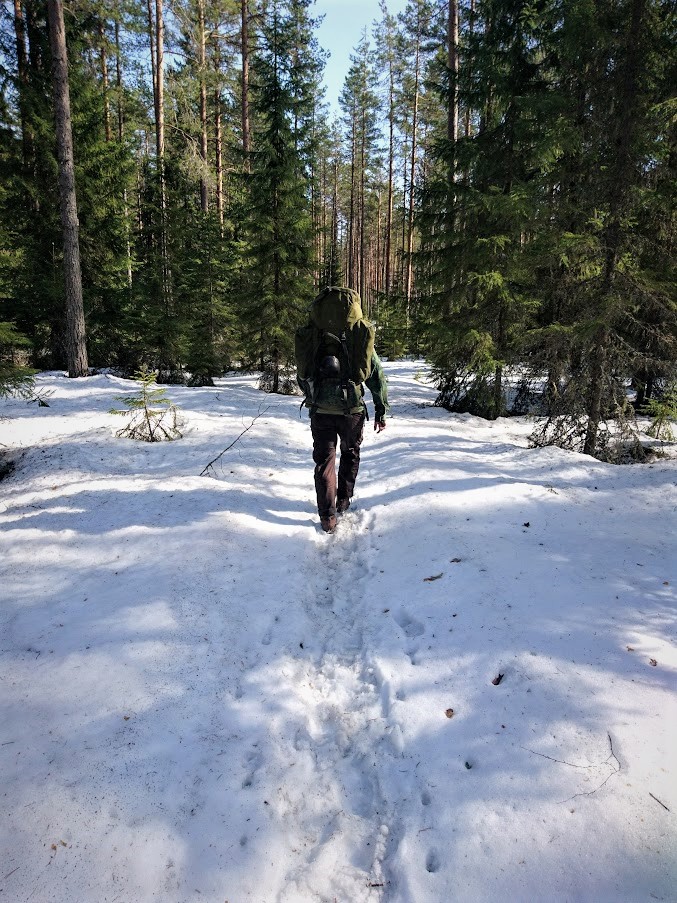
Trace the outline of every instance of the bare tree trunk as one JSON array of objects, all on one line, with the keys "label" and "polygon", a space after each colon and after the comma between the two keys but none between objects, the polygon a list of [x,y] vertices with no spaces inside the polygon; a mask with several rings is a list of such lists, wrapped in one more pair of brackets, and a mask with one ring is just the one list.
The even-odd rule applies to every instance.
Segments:
[{"label": "bare tree trunk", "polygon": [[153,32],[152,0],[148,0],[151,52],[151,64],[153,60],[153,44],[155,53],[155,64],[153,82],[155,93],[156,138],[156,154],[160,201],[160,258],[162,298],[167,317],[171,310],[171,279],[167,232],[167,208],[165,166],[164,90],[164,31],[163,0],[155,0],[154,37]]},{"label": "bare tree trunk", "polygon": [[353,110],[352,119],[351,152],[351,170],[350,201],[348,227],[348,261],[347,284],[350,288],[355,288],[355,254],[354,250],[355,242],[355,158],[356,151],[355,130],[355,113]]},{"label": "bare tree trunk", "polygon": [[222,229],[224,224],[223,176],[223,161],[222,128],[221,99],[220,90],[217,88],[214,93],[215,123],[215,157],[216,179],[216,204],[219,222]]},{"label": "bare tree trunk", "polygon": [[26,172],[29,168],[33,155],[33,139],[28,126],[28,119],[26,111],[26,97],[28,74],[26,40],[26,28],[21,4],[21,0],[14,0],[14,24],[15,32],[18,81],[20,119],[21,125],[23,164]]},{"label": "bare tree trunk", "polygon": [[79,226],[75,185],[74,161],[68,76],[68,65],[62,0],[48,0],[49,35],[52,58],[52,79],[59,176],[60,209],[63,235],[65,292],[66,298],[66,325],[65,344],[69,377],[87,376],[88,367],[79,247]]},{"label": "bare tree trunk", "polygon": [[[118,1],[115,17],[114,29],[115,33],[115,57],[117,112],[117,136],[118,142],[122,143],[124,134],[124,116],[121,47],[120,42],[120,25],[121,5]],[[127,268],[127,285],[131,290],[133,279],[131,243],[127,188],[125,187],[123,192],[124,216],[126,236]]]},{"label": "bare tree trunk", "polygon": [[249,97],[249,36],[248,32],[249,20],[248,0],[241,0],[241,56],[242,60],[241,83],[241,96],[242,145],[245,161],[245,170],[249,172],[249,158],[251,149],[250,142]]},{"label": "bare tree trunk", "polygon": [[458,133],[459,113],[458,91],[459,59],[458,45],[459,41],[459,15],[458,0],[449,0],[448,37],[449,100],[447,127],[447,138],[450,146],[449,161],[449,178],[451,198],[453,202],[456,173],[456,145]]},{"label": "bare tree trunk", "polygon": [[164,118],[164,31],[163,0],[155,0],[155,38],[156,60],[155,80],[156,88],[156,147],[162,187],[164,192],[164,159],[165,141]]},{"label": "bare tree trunk", "polygon": [[392,285],[392,275],[391,266],[392,252],[391,247],[393,219],[394,191],[394,118],[395,114],[394,95],[394,66],[391,58],[389,65],[389,92],[388,103],[389,107],[388,120],[389,125],[388,152],[388,192],[384,255],[385,259],[384,290],[386,297],[390,296]]},{"label": "bare tree trunk", "polygon": [[[475,18],[475,0],[470,0],[469,13],[469,22],[468,27],[471,40],[474,34]],[[465,111],[464,134],[467,139],[470,135],[471,131],[470,112],[470,105],[467,103]],[[472,61],[468,61],[468,70],[472,65]],[[469,70],[469,76],[471,73]]]},{"label": "bare tree trunk", "polygon": [[121,14],[120,4],[118,4],[115,20],[115,40],[116,62],[116,86],[117,108],[117,121],[118,141],[122,143],[124,124],[123,88],[122,77],[122,67],[120,37],[120,23],[119,18]]},{"label": "bare tree trunk", "polygon": [[100,60],[104,110],[104,125],[105,141],[109,143],[112,139],[110,116],[109,87],[105,29],[103,21],[100,20],[98,24],[98,30],[100,45]]},{"label": "bare tree trunk", "polygon": [[366,270],[365,247],[366,230],[365,215],[365,158],[366,128],[366,111],[363,110],[362,117],[360,169],[360,241],[359,264],[359,293],[362,300],[365,305],[365,310],[368,314],[369,305],[366,296]]},{"label": "bare tree trunk", "polygon": [[217,213],[223,236],[224,214],[223,163],[222,107],[221,86],[221,49],[218,36],[214,36],[214,44],[213,65],[216,78],[213,101],[214,105],[215,151],[215,163],[216,185],[215,189]]},{"label": "bare tree trunk", "polygon": [[419,85],[420,43],[417,35],[417,41],[415,59],[414,88],[414,104],[412,114],[412,140],[410,162],[409,197],[409,203],[407,227],[406,262],[406,282],[405,286],[407,325],[407,330],[409,326],[411,301],[413,286],[413,245],[414,223],[415,182],[417,154],[418,105],[419,101]]},{"label": "bare tree trunk", "polygon": [[331,227],[332,231],[331,244],[331,264],[330,275],[333,277],[334,272],[338,269],[338,259],[337,261],[339,243],[338,226],[338,170],[339,168],[338,159],[334,160],[334,173],[332,197],[332,223]]},{"label": "bare tree trunk", "polygon": [[154,0],[147,0],[147,14],[151,68],[153,95],[155,119],[156,123],[158,119],[158,109],[157,72],[156,56],[155,47],[155,30],[152,4]]},{"label": "bare tree trunk", "polygon": [[206,60],[205,13],[204,0],[198,0],[198,55],[199,77],[200,113],[201,132],[200,137],[200,153],[203,169],[200,180],[200,190],[201,210],[203,214],[207,215],[209,207],[207,178],[208,154],[207,107]]}]

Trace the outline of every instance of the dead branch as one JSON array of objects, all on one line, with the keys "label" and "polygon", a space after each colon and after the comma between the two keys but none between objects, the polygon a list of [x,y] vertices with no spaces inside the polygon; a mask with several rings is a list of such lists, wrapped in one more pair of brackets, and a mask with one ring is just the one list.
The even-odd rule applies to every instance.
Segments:
[{"label": "dead branch", "polygon": [[581,765],[557,759],[524,747],[520,747],[530,753],[560,764],[575,768],[583,769],[598,768],[607,765],[613,770],[601,784],[592,791],[575,794],[567,799],[559,802],[567,802],[579,796],[589,796],[594,794],[600,790],[607,782],[612,777],[621,772],[621,764],[614,752],[613,747],[612,739],[609,733],[607,733],[610,747],[610,754],[603,762],[586,765]]},{"label": "dead branch", "polygon": [[199,475],[202,476],[207,475],[211,469],[213,473],[213,465],[243,437],[254,425],[257,420],[267,412],[269,408],[267,406],[265,409],[261,410],[246,428],[224,449],[211,461],[206,465]]},{"label": "dead branch", "polygon": [[662,806],[666,811],[670,812],[671,810],[660,800],[654,795],[650,792],[649,791],[649,796]]},{"label": "dead branch", "polygon": [[564,803],[581,796],[590,796],[596,793],[603,788],[611,777],[621,772],[621,764],[613,750],[612,738],[608,732],[608,736],[610,747],[610,753],[606,760],[600,764],[600,766],[608,764],[612,771],[602,783],[592,791],[586,792],[578,793],[562,801]]}]

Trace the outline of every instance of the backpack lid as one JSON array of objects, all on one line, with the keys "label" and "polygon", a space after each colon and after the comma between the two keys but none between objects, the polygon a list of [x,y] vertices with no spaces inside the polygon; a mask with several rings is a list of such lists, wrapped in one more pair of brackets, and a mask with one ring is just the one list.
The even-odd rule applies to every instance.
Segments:
[{"label": "backpack lid", "polygon": [[360,297],[357,292],[348,288],[327,286],[314,300],[310,309],[310,321],[321,330],[326,330],[338,335],[343,331],[363,319]]}]

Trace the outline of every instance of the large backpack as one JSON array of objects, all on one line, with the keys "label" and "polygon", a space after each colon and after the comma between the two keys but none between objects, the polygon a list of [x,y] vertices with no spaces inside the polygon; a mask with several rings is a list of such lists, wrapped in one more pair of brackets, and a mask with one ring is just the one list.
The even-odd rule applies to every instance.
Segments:
[{"label": "large backpack", "polygon": [[[375,328],[363,318],[360,299],[358,293],[348,288],[327,287],[311,302],[309,324],[298,329],[295,336],[295,346],[298,382],[305,395],[304,403],[313,412],[318,409],[348,413],[361,405],[363,394],[362,383],[370,376],[375,335]],[[338,359],[340,372],[338,376],[325,374],[321,364],[328,356]]]}]

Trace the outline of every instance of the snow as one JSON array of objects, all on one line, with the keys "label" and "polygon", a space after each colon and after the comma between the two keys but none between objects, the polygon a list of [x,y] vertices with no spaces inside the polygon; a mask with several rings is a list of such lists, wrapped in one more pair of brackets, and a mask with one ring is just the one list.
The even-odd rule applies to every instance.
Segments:
[{"label": "snow", "polygon": [[[254,377],[228,376],[212,389],[169,388],[187,423],[183,440],[151,445],[113,437],[122,420],[107,413],[134,384],[106,374],[74,381],[57,372],[40,375],[38,388],[53,392],[45,409],[13,400],[0,403],[0,440],[17,468],[0,486],[0,801],[0,900],[192,903],[338,901],[353,903],[446,903],[450,901],[677,901],[676,674],[677,460],[619,468],[567,451],[528,448],[529,421],[517,418],[489,422],[433,408],[434,392],[420,363],[386,363],[394,418],[379,436],[367,425],[355,503],[332,537],[320,532],[314,508],[310,430],[295,398],[263,396]],[[257,417],[252,426],[205,477],[198,474]]]}]

